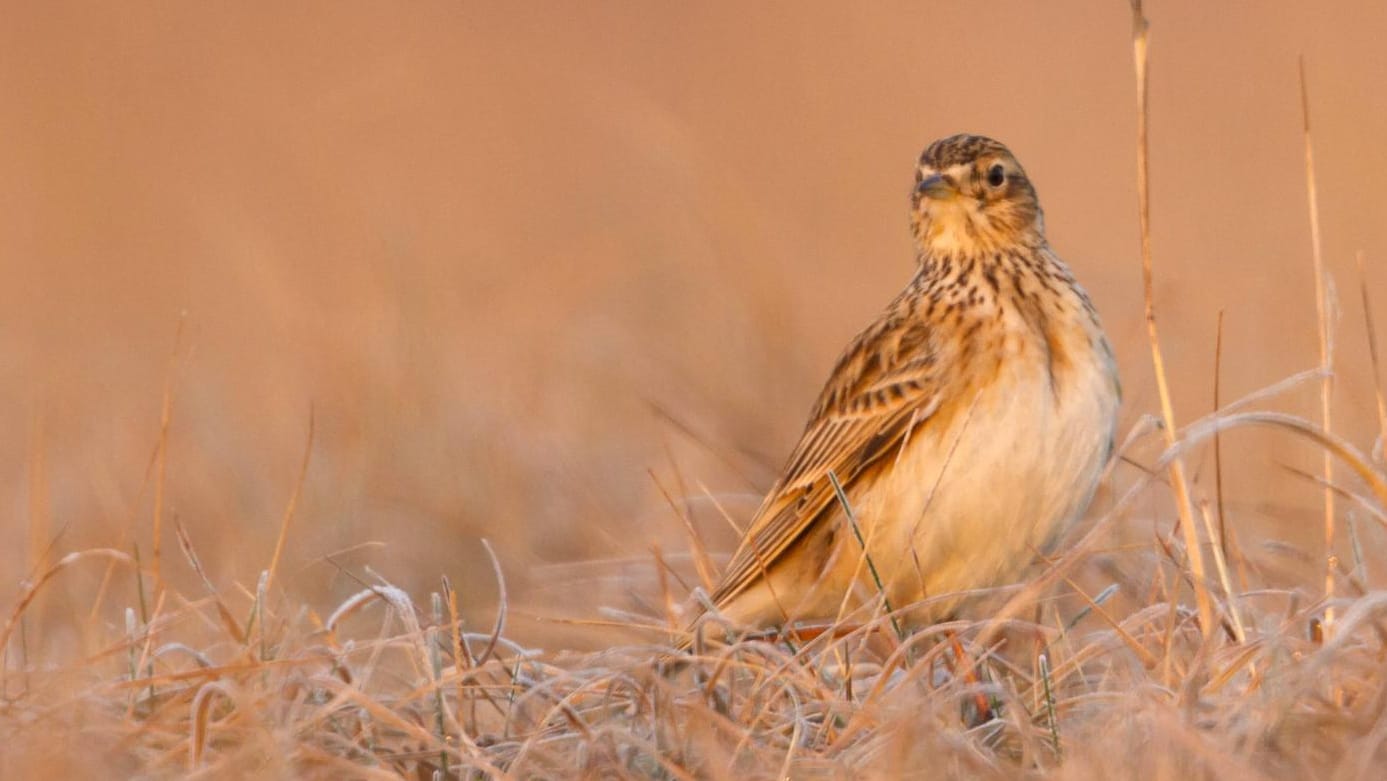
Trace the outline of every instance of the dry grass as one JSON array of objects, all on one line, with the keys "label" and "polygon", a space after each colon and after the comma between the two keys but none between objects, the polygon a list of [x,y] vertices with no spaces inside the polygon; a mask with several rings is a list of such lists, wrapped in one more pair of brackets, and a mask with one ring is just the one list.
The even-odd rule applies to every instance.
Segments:
[{"label": "dry grass", "polygon": [[[1208,582],[1217,623],[1203,628],[1191,607],[1187,558],[1178,539],[1164,535],[1136,549],[1102,553],[1094,548],[1143,490],[1135,485],[1113,511],[1026,587],[1007,594],[998,615],[1034,616],[940,625],[900,640],[884,617],[800,644],[748,637],[729,644],[705,644],[686,664],[672,665],[660,622],[645,621],[652,644],[629,644],[590,654],[549,654],[524,648],[506,637],[500,620],[490,632],[462,631],[455,594],[447,582],[423,605],[383,579],[366,585],[325,617],[259,589],[253,593],[184,595],[156,589],[126,611],[126,631],[91,658],[68,669],[12,669],[6,677],[4,776],[21,778],[53,767],[45,748],[58,742],[84,749],[65,758],[74,773],[112,767],[151,775],[358,777],[729,777],[900,776],[1112,778],[1371,778],[1387,755],[1387,690],[1379,670],[1387,656],[1387,596],[1359,590],[1334,602],[1342,613],[1331,641],[1317,642],[1311,630],[1329,605],[1292,589],[1246,586],[1231,594]],[[120,577],[135,577],[137,562],[119,551],[88,551],[66,556],[34,582],[6,624],[7,641],[32,596],[71,569],[116,563]],[[1107,562],[1120,579],[1062,619],[1051,584],[1073,584],[1076,570]],[[1349,497],[1383,523],[1387,476],[1378,468],[1368,473],[1371,494]],[[1223,426],[1268,421],[1323,438],[1313,424],[1249,414]],[[1198,423],[1178,444],[1191,448],[1212,429]],[[966,660],[951,658],[950,632],[964,638]],[[187,564],[200,570],[195,547],[179,534]],[[1254,557],[1233,549],[1241,570],[1258,570]],[[992,702],[993,719],[978,719],[978,696]],[[1358,585],[1351,568],[1341,573],[1346,592]],[[1343,452],[1359,468],[1367,463],[1350,449]],[[977,664],[976,680],[957,668]]]},{"label": "dry grass", "polygon": [[[436,592],[413,594],[365,568],[338,566],[356,584],[352,595],[332,605],[304,602],[283,586],[282,571],[315,441],[312,421],[285,502],[273,551],[255,585],[224,585],[204,565],[197,541],[164,500],[177,360],[170,361],[146,483],[153,498],[151,558],[125,539],[57,557],[47,529],[32,521],[30,571],[0,631],[6,661],[0,672],[0,777],[119,776],[390,778],[564,777],[749,778],[879,777],[1038,778],[1377,778],[1387,755],[1387,594],[1373,588],[1359,537],[1387,526],[1387,475],[1379,448],[1365,455],[1352,443],[1375,438],[1328,432],[1330,318],[1327,294],[1319,291],[1322,366],[1177,428],[1157,337],[1146,185],[1145,26],[1135,5],[1140,116],[1139,170],[1147,319],[1164,426],[1142,419],[1127,438],[1111,497],[1075,539],[1019,586],[979,596],[984,620],[957,622],[902,636],[883,612],[812,638],[726,638],[714,616],[705,622],[694,654],[675,663],[668,631],[679,624],[680,579],[696,571],[705,584],[714,565],[682,498],[695,494],[687,486],[661,487],[690,541],[687,562],[668,568],[657,549],[661,606],[567,626],[601,651],[564,653],[532,648],[506,631],[511,614],[504,567],[487,545],[497,598],[478,602],[443,578]],[[1252,457],[1240,432],[1253,427],[1315,446],[1325,459],[1321,475],[1300,474],[1327,498],[1326,540],[1348,537],[1353,555],[1344,559],[1324,556],[1270,543],[1244,545],[1226,538],[1221,477],[1211,491],[1189,476],[1184,465],[1217,447],[1219,464]],[[1273,409],[1280,393],[1313,382],[1325,383],[1321,424]],[[65,588],[90,609],[38,621],[47,637],[30,630],[29,612],[50,592]],[[1371,356],[1336,362],[1379,370],[1367,283],[1362,292]],[[53,647],[99,649],[74,661],[43,657]],[[178,590],[168,572],[185,564],[198,588]],[[173,527],[179,554],[157,547],[165,524]],[[1372,401],[1387,437],[1380,384]],[[1316,283],[1323,281],[1315,216]],[[492,617],[483,630],[467,615]]]}]

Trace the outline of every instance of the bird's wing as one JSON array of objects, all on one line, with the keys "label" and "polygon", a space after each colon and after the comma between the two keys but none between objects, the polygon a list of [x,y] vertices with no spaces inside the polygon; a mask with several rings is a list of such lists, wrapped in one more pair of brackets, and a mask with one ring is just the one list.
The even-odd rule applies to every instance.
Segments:
[{"label": "bird's wing", "polygon": [[907,300],[898,300],[884,317],[857,337],[839,360],[781,477],[762,503],[711,599],[720,608],[758,580],[819,518],[829,516],[837,500],[828,475],[830,469],[848,491],[884,456],[895,452],[914,429],[925,423],[938,409],[943,394],[940,386],[939,355],[924,324],[911,315]]}]

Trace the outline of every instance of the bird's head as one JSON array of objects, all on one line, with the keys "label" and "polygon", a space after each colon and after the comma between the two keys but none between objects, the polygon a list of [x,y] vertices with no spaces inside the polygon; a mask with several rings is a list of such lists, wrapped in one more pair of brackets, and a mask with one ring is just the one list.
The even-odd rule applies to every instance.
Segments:
[{"label": "bird's head", "polygon": [[963,134],[941,139],[929,145],[920,157],[912,199],[912,223],[918,250],[929,255],[971,255],[988,253],[1018,245],[1030,246],[1043,241],[1043,218],[1035,191],[1020,164],[1003,144],[987,137]]}]

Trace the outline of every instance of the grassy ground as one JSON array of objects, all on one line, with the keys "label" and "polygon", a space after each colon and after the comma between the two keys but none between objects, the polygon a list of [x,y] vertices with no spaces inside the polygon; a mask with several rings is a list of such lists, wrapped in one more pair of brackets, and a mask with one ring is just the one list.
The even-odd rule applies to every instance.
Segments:
[{"label": "grassy ground", "polygon": [[[1298,588],[1264,588],[1258,557],[1230,545],[1229,561],[1195,589],[1180,538],[1167,530],[1142,543],[1100,550],[1131,504],[1123,501],[1024,587],[994,595],[988,620],[941,625],[900,638],[883,616],[802,642],[760,638],[698,645],[694,655],[676,665],[661,621],[613,615],[624,636],[643,629],[650,639],[584,654],[532,651],[506,636],[504,600],[493,629],[462,629],[456,594],[445,580],[434,594],[414,596],[379,579],[324,614],[280,596],[264,577],[256,593],[220,593],[211,585],[187,595],[144,581],[145,598],[125,610],[126,630],[82,663],[53,669],[36,659],[5,674],[6,778],[83,774],[295,777],[699,777],[1374,778],[1387,754],[1387,689],[1380,671],[1387,656],[1387,597],[1363,590],[1361,561],[1340,562],[1339,594],[1331,603],[1315,600],[1313,581]],[[80,568],[105,568],[118,579],[142,572],[125,551],[92,550],[65,556],[25,596]],[[1354,497],[1379,524],[1386,477],[1379,468],[1367,475],[1378,494]],[[8,648],[22,649],[23,599],[6,624]],[[198,551],[179,530],[182,558],[198,571]],[[1214,623],[1200,623],[1199,593],[1209,598]],[[1079,585],[1082,579],[1111,585],[1094,593]],[[107,635],[94,619],[78,630]],[[1333,626],[1323,624],[1329,606],[1337,610]]]}]

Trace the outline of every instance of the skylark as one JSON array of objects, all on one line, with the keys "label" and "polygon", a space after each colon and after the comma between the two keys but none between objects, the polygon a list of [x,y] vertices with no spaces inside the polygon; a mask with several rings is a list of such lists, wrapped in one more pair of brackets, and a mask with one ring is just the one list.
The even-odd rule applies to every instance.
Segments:
[{"label": "skylark", "polygon": [[[1090,299],[1046,241],[1042,213],[1032,183],[1009,149],[991,138],[959,134],[930,144],[920,156],[910,210],[919,268],[910,284],[840,356],[777,483],[766,496],[711,598],[724,617],[742,627],[763,627],[858,618],[889,603],[908,625],[924,625],[953,615],[971,591],[1010,583],[1087,508],[1113,447],[1120,388],[1113,354]],[[857,529],[848,521],[829,474],[843,486]]]}]

